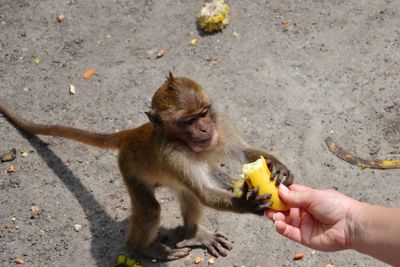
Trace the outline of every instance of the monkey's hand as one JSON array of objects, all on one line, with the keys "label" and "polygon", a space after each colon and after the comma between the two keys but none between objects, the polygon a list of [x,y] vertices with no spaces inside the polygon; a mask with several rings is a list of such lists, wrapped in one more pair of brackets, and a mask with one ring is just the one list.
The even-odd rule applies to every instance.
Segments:
[{"label": "monkey's hand", "polygon": [[266,201],[271,198],[271,194],[258,195],[259,189],[258,187],[249,190],[248,186],[246,182],[244,182],[241,197],[233,197],[233,207],[239,212],[244,212],[251,213],[259,215],[263,215],[265,211],[272,205],[272,202]]},{"label": "monkey's hand", "polygon": [[271,172],[271,177],[276,180],[275,181],[276,186],[278,186],[282,183],[286,186],[292,185],[294,181],[294,177],[290,170],[283,164],[280,162],[276,160],[269,160],[267,163],[268,167]]}]

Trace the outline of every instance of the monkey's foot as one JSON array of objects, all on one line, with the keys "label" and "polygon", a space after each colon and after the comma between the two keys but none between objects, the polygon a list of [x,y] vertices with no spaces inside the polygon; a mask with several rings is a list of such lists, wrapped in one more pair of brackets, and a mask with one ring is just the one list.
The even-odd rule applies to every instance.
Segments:
[{"label": "monkey's foot", "polygon": [[162,261],[169,261],[179,259],[184,257],[188,255],[191,250],[191,249],[187,247],[177,248],[171,248],[164,244],[157,242],[153,242],[149,247],[140,250],[140,253],[150,258]]},{"label": "monkey's foot", "polygon": [[200,226],[196,234],[193,238],[186,239],[176,244],[176,248],[193,247],[203,247],[207,249],[211,255],[215,257],[222,256],[227,256],[228,250],[232,250],[232,245],[225,234],[218,232],[213,233],[204,228]]}]

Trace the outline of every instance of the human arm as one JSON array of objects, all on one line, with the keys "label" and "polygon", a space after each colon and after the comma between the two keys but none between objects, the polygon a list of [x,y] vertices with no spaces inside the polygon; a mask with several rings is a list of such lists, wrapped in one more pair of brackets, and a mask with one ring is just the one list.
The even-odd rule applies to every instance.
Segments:
[{"label": "human arm", "polygon": [[390,208],[358,202],[358,208],[353,212],[352,217],[355,217],[351,220],[353,223],[350,231],[349,241],[350,247],[360,252],[374,257],[394,266],[400,266],[400,258],[399,254],[400,250],[400,209],[396,208]]},{"label": "human arm", "polygon": [[267,216],[275,221],[276,230],[281,234],[291,239],[311,248],[323,251],[335,251],[345,249],[354,249],[358,251],[369,255],[395,266],[400,266],[400,259],[397,254],[400,249],[400,209],[388,208],[369,204],[357,201],[338,192],[333,190],[318,190],[298,185],[291,185],[289,190],[280,187],[280,195],[283,201],[293,207],[286,213],[267,211]]}]

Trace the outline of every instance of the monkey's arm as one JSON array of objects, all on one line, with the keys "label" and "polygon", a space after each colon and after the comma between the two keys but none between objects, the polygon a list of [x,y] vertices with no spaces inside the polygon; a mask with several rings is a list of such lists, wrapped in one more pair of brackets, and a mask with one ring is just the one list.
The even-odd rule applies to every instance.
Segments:
[{"label": "monkey's arm", "polygon": [[199,173],[192,173],[182,177],[182,182],[189,190],[193,192],[203,205],[219,210],[241,213],[246,213],[263,214],[266,209],[270,207],[271,202],[264,202],[271,197],[269,194],[258,196],[258,189],[249,191],[248,187],[244,186],[242,197],[238,197],[233,193],[211,184],[213,177],[204,171]]},{"label": "monkey's arm", "polygon": [[213,167],[211,171],[211,175],[218,184],[220,188],[227,190],[232,192],[234,188],[234,184],[238,181],[238,178],[235,179],[226,172],[218,168],[214,167]]},{"label": "monkey's arm", "polygon": [[240,213],[251,213],[260,215],[264,214],[265,210],[271,206],[272,202],[264,202],[271,197],[269,194],[258,196],[258,188],[251,191],[249,191],[246,183],[245,183],[242,196],[238,197],[232,193],[221,189],[209,187],[204,187],[202,191],[203,192],[199,192],[198,196],[201,202],[206,206],[219,210],[235,212]]}]

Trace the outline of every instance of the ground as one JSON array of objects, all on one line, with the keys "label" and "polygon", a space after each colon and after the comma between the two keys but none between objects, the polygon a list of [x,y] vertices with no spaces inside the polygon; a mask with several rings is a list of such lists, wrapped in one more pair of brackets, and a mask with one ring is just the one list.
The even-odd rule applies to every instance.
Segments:
[{"label": "ground", "polygon": [[[0,5],[0,97],[7,102],[20,114],[32,121],[62,124],[99,131],[114,131],[136,126],[146,121],[145,114],[152,94],[161,84],[170,70],[177,76],[188,76],[202,84],[210,94],[219,110],[228,114],[235,123],[249,143],[272,152],[292,170],[298,183],[317,188],[333,188],[356,199],[392,207],[400,207],[400,176],[398,170],[364,170],[340,160],[328,151],[323,139],[330,136],[345,148],[354,148],[357,153],[366,158],[400,158],[400,107],[399,96],[400,68],[400,1],[367,1],[229,1],[231,22],[223,32],[213,35],[202,35],[196,27],[195,18],[202,5],[202,1],[138,1],[76,0],[50,1],[1,0]],[[17,159],[0,165],[0,266],[13,266],[15,258],[22,258],[27,266],[111,266],[118,254],[128,254],[123,239],[130,207],[129,200],[117,168],[115,151],[107,151],[56,138],[26,136],[13,127],[4,117],[0,117],[0,153],[17,148]],[[234,242],[234,248],[226,258],[216,258],[215,266],[323,266],[328,263],[338,266],[385,266],[370,257],[351,251],[324,253],[305,248],[278,235],[270,221],[261,217],[218,212],[207,209],[203,221],[206,226],[227,233]],[[177,200],[171,192],[164,189],[157,193],[163,209],[162,224],[167,227],[175,227],[181,223]],[[197,248],[188,257],[174,262],[162,263],[143,260],[144,266],[192,266],[196,255],[205,259],[199,266],[206,266],[210,255]],[[95,68],[95,75],[86,80],[81,77],[88,68]],[[301,261],[292,261],[292,255],[299,251],[306,254]],[[32,204],[40,208],[39,214],[31,214]],[[12,164],[17,168],[15,173],[5,173]],[[187,45],[192,38],[199,39],[196,46]],[[166,54],[159,59],[154,55],[162,49]],[[68,87],[75,85],[75,95],[70,95]],[[66,18],[60,23],[55,19],[61,13]]]}]

